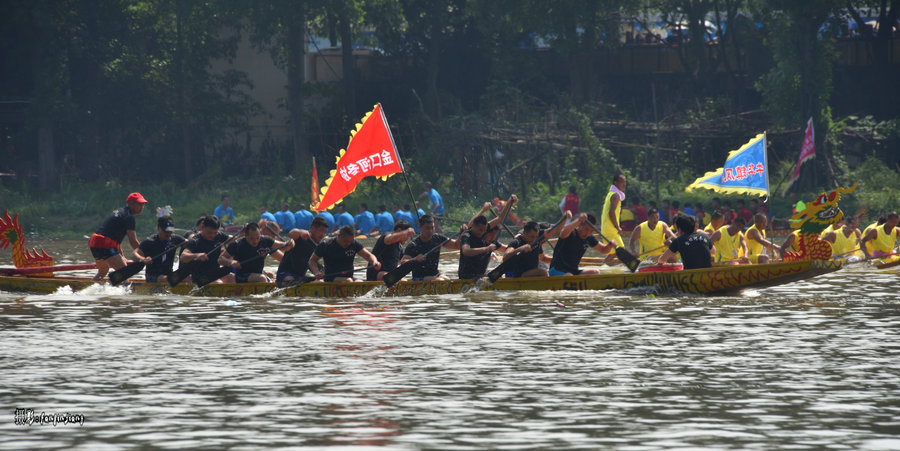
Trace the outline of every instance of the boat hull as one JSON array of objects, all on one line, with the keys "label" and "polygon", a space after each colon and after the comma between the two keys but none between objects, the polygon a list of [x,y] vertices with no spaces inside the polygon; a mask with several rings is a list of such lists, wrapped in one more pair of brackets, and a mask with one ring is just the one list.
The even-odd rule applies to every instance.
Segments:
[{"label": "boat hull", "polygon": [[[361,296],[371,292],[372,296],[409,296],[454,294],[472,291],[559,291],[618,290],[636,288],[649,288],[664,292],[676,292],[696,294],[725,294],[737,292],[743,289],[772,286],[810,278],[838,270],[843,266],[840,261],[800,261],[794,262],[753,265],[738,265],[689,270],[636,273],[610,273],[583,276],[500,279],[492,284],[485,280],[403,281],[388,289],[380,282],[309,283],[298,286],[279,289],[270,283],[212,284],[199,289],[187,284],[170,287],[166,284],[144,282],[139,280],[129,281],[132,292],[139,294],[161,294],[168,293],[216,297],[238,297],[270,293],[274,296],[302,297],[344,298]],[[0,290],[17,292],[54,292],[63,287],[68,287],[77,292],[95,283],[88,278],[0,276]]]}]

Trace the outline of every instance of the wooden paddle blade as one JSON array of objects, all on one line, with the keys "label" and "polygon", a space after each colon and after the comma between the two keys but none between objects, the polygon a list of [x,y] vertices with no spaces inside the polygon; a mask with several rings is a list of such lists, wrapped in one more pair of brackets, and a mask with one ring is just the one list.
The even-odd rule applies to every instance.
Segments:
[{"label": "wooden paddle blade", "polygon": [[145,266],[145,262],[132,262],[124,267],[109,274],[109,278],[111,285],[115,286],[120,284],[124,281],[140,272]]},{"label": "wooden paddle blade", "polygon": [[171,274],[167,279],[170,286],[174,287],[180,283],[190,275],[192,271],[194,266],[193,261],[185,264],[180,265],[178,269]]},{"label": "wooden paddle blade", "polygon": [[384,275],[382,280],[388,288],[394,285],[413,270],[419,263],[411,260],[400,265]]},{"label": "wooden paddle blade", "polygon": [[503,262],[496,267],[488,273],[488,277],[490,282],[494,282],[499,279],[503,277],[504,275],[513,264],[516,260],[519,255],[514,255],[507,260]]},{"label": "wooden paddle blade", "polygon": [[623,247],[617,247],[615,250],[616,257],[628,268],[630,272],[635,272],[640,264],[640,261]]},{"label": "wooden paddle blade", "polygon": [[213,270],[206,274],[199,276],[194,282],[198,287],[202,287],[219,279],[231,273],[233,269],[230,267],[220,267]]}]

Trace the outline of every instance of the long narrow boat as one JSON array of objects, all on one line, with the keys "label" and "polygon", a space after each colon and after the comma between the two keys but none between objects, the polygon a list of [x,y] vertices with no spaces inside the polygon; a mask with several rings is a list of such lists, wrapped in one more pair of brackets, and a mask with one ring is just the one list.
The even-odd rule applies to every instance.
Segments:
[{"label": "long narrow boat", "polygon": [[[381,282],[356,282],[334,283],[315,282],[287,288],[279,289],[272,283],[253,283],[208,285],[200,289],[184,284],[171,288],[167,284],[149,283],[139,280],[129,281],[134,294],[174,294],[220,297],[236,297],[270,293],[276,296],[342,298],[359,296],[369,293],[376,296],[404,296],[453,294],[479,290],[507,291],[530,290],[572,291],[595,290],[617,290],[633,288],[653,288],[663,292],[677,292],[697,294],[726,294],[738,292],[743,289],[773,286],[810,278],[838,270],[842,267],[841,261],[821,261],[814,260],[770,264],[725,266],[690,270],[630,273],[623,272],[584,276],[500,279],[495,282],[464,280],[434,281],[402,281],[387,290]],[[54,292],[63,287],[69,287],[76,292],[95,283],[88,278],[52,277],[0,276],[0,290],[16,292]]]}]

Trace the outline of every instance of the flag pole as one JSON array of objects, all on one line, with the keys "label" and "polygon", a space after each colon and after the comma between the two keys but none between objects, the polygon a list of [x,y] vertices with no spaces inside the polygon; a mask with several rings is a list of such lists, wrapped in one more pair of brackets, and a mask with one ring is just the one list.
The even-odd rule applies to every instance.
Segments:
[{"label": "flag pole", "polygon": [[412,202],[411,207],[416,216],[417,220],[419,219],[418,210],[415,205],[416,201],[409,182],[404,165],[403,164],[389,125],[380,103],[378,103],[379,111],[382,116],[383,121],[392,145],[395,151],[400,168]]}]

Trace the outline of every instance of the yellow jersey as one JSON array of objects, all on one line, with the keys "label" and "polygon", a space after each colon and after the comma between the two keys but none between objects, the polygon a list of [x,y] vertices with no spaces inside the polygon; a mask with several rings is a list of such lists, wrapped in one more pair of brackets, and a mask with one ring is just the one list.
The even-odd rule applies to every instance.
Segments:
[{"label": "yellow jersey", "polygon": [[650,230],[648,220],[640,224],[640,254],[643,256],[654,256],[661,255],[665,250],[664,246],[666,237],[664,231],[662,221],[657,222],[655,229],[651,229]]},{"label": "yellow jersey", "polygon": [[876,236],[874,240],[869,240],[867,243],[871,242],[873,251],[875,252],[892,253],[896,241],[900,235],[900,231],[897,226],[893,228],[890,233],[886,232],[885,229],[886,224],[884,224],[875,228],[876,232]]},{"label": "yellow jersey", "polygon": [[720,239],[713,243],[716,248],[715,262],[727,262],[736,260],[743,256],[743,251],[740,243],[744,233],[740,231],[734,235],[728,234],[728,225],[724,225],[717,230],[720,232]]},{"label": "yellow jersey", "polygon": [[[835,231],[835,240],[832,245],[833,249],[833,257],[842,256],[847,256],[860,255],[862,252],[858,250],[859,246],[859,240],[854,230],[849,236],[845,236],[843,228],[842,228]],[[857,250],[856,253],[852,251]]]},{"label": "yellow jersey", "polygon": [[[763,245],[759,242],[755,240],[751,239],[747,239],[747,247],[749,255],[748,257],[762,255],[764,251]],[[750,230],[756,230],[761,238],[761,239],[766,240],[766,234],[764,229],[762,230],[758,229],[755,224],[749,228],[747,231],[749,235]]]}]

